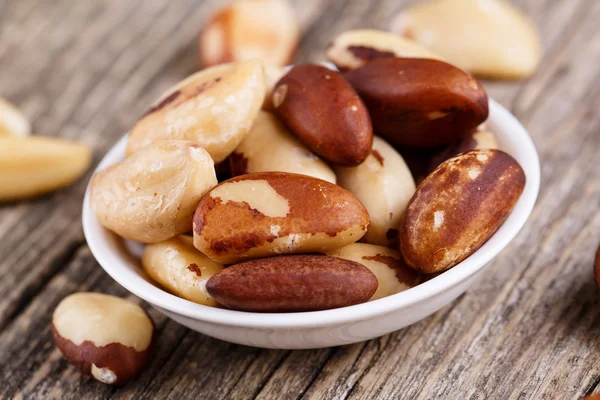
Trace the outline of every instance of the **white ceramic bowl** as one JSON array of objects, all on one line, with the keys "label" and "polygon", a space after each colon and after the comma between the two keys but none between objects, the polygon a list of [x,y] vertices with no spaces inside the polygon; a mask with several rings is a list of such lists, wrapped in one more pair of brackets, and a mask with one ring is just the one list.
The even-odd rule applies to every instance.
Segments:
[{"label": "white ceramic bowl", "polygon": [[[140,256],[142,245],[125,241],[100,226],[90,207],[88,186],[83,206],[83,227],[88,244],[94,256],[109,275],[128,290],[148,302],[165,315],[194,330],[223,340],[251,346],[271,348],[302,349],[342,345],[371,339],[405,327],[428,316],[449,303],[466,291],[483,271],[485,265],[501,251],[521,229],[531,212],[538,193],[540,177],[539,159],[532,141],[523,127],[508,111],[494,101],[490,99],[490,115],[487,125],[496,134],[501,148],[515,157],[524,169],[527,181],[523,193],[509,217],[492,238],[471,256],[450,270],[414,288],[385,298],[362,304],[338,309],[314,312],[266,314],[242,312],[210,307],[194,303],[172,295],[147,280],[136,256]],[[96,170],[103,169],[124,159],[126,140],[125,136],[109,151]]]}]

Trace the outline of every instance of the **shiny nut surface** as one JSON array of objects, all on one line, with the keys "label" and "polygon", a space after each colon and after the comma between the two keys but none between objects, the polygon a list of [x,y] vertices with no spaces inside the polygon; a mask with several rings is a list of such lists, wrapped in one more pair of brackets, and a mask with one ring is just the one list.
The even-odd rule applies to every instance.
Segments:
[{"label": "shiny nut surface", "polygon": [[345,77],[357,91],[368,108],[372,121],[374,130],[392,145],[419,148],[430,148],[449,144],[467,135],[488,117],[488,98],[483,86],[472,76],[446,63],[437,60],[400,58],[381,58],[370,62],[361,67],[346,73]]},{"label": "shiny nut surface", "polygon": [[410,202],[401,222],[399,230],[399,244],[401,252],[407,264],[416,270],[428,274],[447,270],[469,256],[488,240],[508,216],[522,192],[525,184],[525,175],[518,163],[509,155],[499,150],[481,149],[471,151],[450,159],[443,163],[420,184]]},{"label": "shiny nut surface", "polygon": [[121,162],[98,172],[91,181],[90,194],[91,206],[101,224],[124,238],[141,242],[152,243],[163,241],[179,234],[191,231],[193,215],[196,205],[204,193],[217,184],[213,163],[207,152],[198,145],[189,141],[171,140],[154,143]]},{"label": "shiny nut surface", "polygon": [[362,29],[347,31],[334,38],[327,50],[327,58],[336,65],[341,71],[345,71],[357,68],[374,59],[391,57],[410,58],[422,58],[443,60],[442,58],[418,43],[406,38],[386,32],[377,30]]},{"label": "shiny nut surface", "polygon": [[429,171],[433,170],[444,161],[457,155],[471,150],[480,149],[498,149],[498,144],[495,135],[489,131],[476,131],[462,139],[452,144],[437,154],[432,157],[431,163]]},{"label": "shiny nut surface", "polygon": [[378,283],[378,287],[376,292],[372,296],[370,300],[374,300],[395,294],[418,285],[421,279],[419,274],[415,271],[407,266],[398,251],[382,246],[373,245],[364,243],[354,243],[347,246],[329,251],[325,255],[341,258],[360,263],[370,270],[377,277]]},{"label": "shiny nut surface", "polygon": [[229,157],[232,172],[233,176],[257,172],[278,171],[296,173],[315,177],[336,184],[336,176],[330,167],[312,152],[294,136],[290,132],[277,117],[270,113],[261,111],[250,131],[243,141]]},{"label": "shiny nut surface", "polygon": [[212,276],[222,270],[223,266],[214,262],[197,250],[194,246],[192,236],[181,235],[165,241],[146,246],[141,262],[144,269],[148,274],[153,279],[172,294],[197,303],[216,307],[216,302],[206,289],[206,283]]},{"label": "shiny nut surface", "polygon": [[507,0],[429,0],[407,8],[396,17],[391,25],[393,32],[418,42],[445,58],[449,62],[465,70],[478,75],[495,78],[522,78],[531,75],[536,69],[541,57],[541,48],[539,35],[533,23],[518,9]]},{"label": "shiny nut surface", "polygon": [[37,196],[66,186],[76,181],[86,172],[92,161],[92,152],[88,147],[82,144],[61,139],[45,137],[20,137],[0,137],[0,202],[17,200]]},{"label": "shiny nut surface", "polygon": [[344,79],[341,74],[319,65],[307,64],[293,67],[277,84],[273,93],[274,112],[290,129],[305,144],[315,153],[331,163],[344,166],[354,166],[360,164],[368,155],[371,147],[373,133],[370,118],[365,106],[355,91]]},{"label": "shiny nut surface", "polygon": [[290,63],[294,55],[299,40],[299,28],[294,11],[287,0],[238,0],[222,9],[207,22],[199,38],[198,51],[200,62],[204,67],[229,62],[259,59],[267,64],[277,66],[284,66]]},{"label": "shiny nut surface", "polygon": [[149,360],[152,349],[154,328],[152,321],[141,307],[128,301],[116,297],[98,293],[77,293],[69,296],[60,302],[52,316],[52,332],[55,343],[70,363],[102,383],[117,385],[123,384],[135,376]]},{"label": "shiny nut surface", "polygon": [[5,136],[26,136],[31,134],[31,124],[25,115],[16,107],[4,99],[0,97],[0,137]]},{"label": "shiny nut surface", "polygon": [[366,231],[369,221],[367,210],[355,196],[341,187],[319,179],[302,175],[278,172],[267,172],[244,175],[227,180],[210,191],[202,198],[194,215],[194,246],[215,261],[224,264],[230,264],[250,259],[290,253],[321,252],[352,243],[360,239]]},{"label": "shiny nut surface", "polygon": [[371,153],[363,163],[356,167],[336,167],[336,173],[339,185],[353,193],[366,207],[370,217],[370,224],[367,232],[362,240],[368,243],[384,246],[396,246],[397,240],[397,229],[401,216],[414,192],[416,187],[411,173],[401,155],[382,139],[375,135]]},{"label": "shiny nut surface", "polygon": [[225,269],[211,278],[207,285],[208,291],[222,304],[230,309],[258,312],[290,312],[313,311],[337,308],[367,302],[376,290],[378,284],[375,275],[361,264],[338,258],[319,255],[297,255],[267,258],[240,263]]},{"label": "shiny nut surface", "polygon": [[203,146],[217,164],[230,154],[246,135],[263,103],[266,89],[264,71],[261,63],[257,61],[248,61],[241,63],[215,67],[204,70],[188,78],[172,92],[155,105],[135,124],[130,133],[126,149],[127,155],[131,155],[149,144],[157,141],[170,139],[189,140]]}]

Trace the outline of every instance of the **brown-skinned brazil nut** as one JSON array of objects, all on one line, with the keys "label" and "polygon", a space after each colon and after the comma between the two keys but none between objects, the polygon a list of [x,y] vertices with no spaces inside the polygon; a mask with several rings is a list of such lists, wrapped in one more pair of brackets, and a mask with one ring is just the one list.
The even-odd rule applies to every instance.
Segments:
[{"label": "brown-skinned brazil nut", "polygon": [[364,266],[356,262],[334,257],[319,255],[296,255],[260,259],[237,264],[227,268],[212,277],[207,284],[207,290],[221,304],[231,309],[255,312],[295,312],[325,310],[367,302],[378,288],[378,282],[376,276]]},{"label": "brown-skinned brazil nut", "polygon": [[274,113],[315,153],[332,164],[344,166],[356,166],[365,160],[370,153],[373,136],[371,121],[367,109],[353,88],[346,82],[341,74],[318,65],[305,64],[294,67],[276,83],[273,95]]},{"label": "brown-skinned brazil nut", "polygon": [[151,319],[141,307],[128,301],[113,296],[97,293],[77,293],[66,297],[57,307],[52,316],[52,331],[54,340],[57,346],[70,363],[102,383],[116,385],[122,385],[135,376],[148,362],[153,348],[154,326]]},{"label": "brown-skinned brazil nut", "polygon": [[449,144],[467,135],[477,128],[488,116],[488,98],[483,86],[471,75],[451,65],[441,61],[428,59],[394,58],[381,58],[372,61],[344,75],[360,96],[369,110],[375,132],[393,145],[417,148],[430,148]]},{"label": "brown-skinned brazil nut", "polygon": [[262,172],[243,175],[223,182],[204,195],[198,205],[194,215],[194,246],[213,261],[223,264],[232,264],[250,259],[268,257],[282,254],[316,252],[323,252],[355,242],[365,234],[369,223],[369,216],[365,207],[352,193],[330,182],[304,175],[280,172]]},{"label": "brown-skinned brazil nut", "polygon": [[525,177],[523,170],[514,158],[500,150],[478,149],[459,155],[444,162],[421,183],[409,203],[399,227],[399,246],[403,257],[408,265],[418,271],[428,274],[439,272],[449,269],[469,256],[488,240],[508,216],[524,189]]}]

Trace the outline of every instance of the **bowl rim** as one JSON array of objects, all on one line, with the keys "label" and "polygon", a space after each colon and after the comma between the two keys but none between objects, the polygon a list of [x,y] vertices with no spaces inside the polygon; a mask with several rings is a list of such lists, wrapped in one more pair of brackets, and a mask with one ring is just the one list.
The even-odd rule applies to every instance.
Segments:
[{"label": "bowl rim", "polygon": [[[511,143],[513,148],[510,152],[520,163],[526,175],[526,182],[524,190],[508,218],[487,242],[469,257],[448,271],[413,288],[379,299],[365,303],[331,310],[291,313],[258,313],[237,311],[207,306],[189,301],[171,294],[150,282],[131,269],[127,260],[114,249],[115,235],[101,226],[91,209],[89,198],[91,178],[86,189],[83,205],[82,216],[84,234],[91,252],[103,269],[118,283],[135,295],[162,309],[193,319],[215,324],[251,328],[306,328],[349,323],[382,315],[419,303],[448,290],[479,271],[502,250],[503,250],[522,228],[532,211],[538,195],[540,182],[540,167],[539,158],[532,140],[522,124],[507,110],[494,100],[489,98],[490,114],[487,125],[503,125],[502,134],[497,134],[500,143]],[[123,159],[127,136],[125,134],[111,149],[100,162],[93,174]]]}]

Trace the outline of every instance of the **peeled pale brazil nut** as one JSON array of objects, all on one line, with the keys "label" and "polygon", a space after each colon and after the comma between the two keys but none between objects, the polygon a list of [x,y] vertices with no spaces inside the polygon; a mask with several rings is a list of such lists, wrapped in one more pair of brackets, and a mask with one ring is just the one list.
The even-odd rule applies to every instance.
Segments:
[{"label": "peeled pale brazil nut", "polygon": [[357,68],[374,59],[391,57],[412,58],[422,58],[443,60],[442,58],[418,43],[406,38],[401,37],[397,35],[382,31],[365,29],[347,31],[339,35],[332,41],[327,50],[327,56],[330,61],[333,62],[340,71],[345,71]]},{"label": "peeled pale brazil nut", "polygon": [[0,137],[0,202],[18,200],[43,194],[66,186],[76,181],[87,171],[92,161],[92,153],[90,148],[83,144],[57,138],[45,137],[22,137]]},{"label": "peeled pale brazil nut", "polygon": [[541,48],[539,35],[534,25],[523,12],[506,0],[428,0],[407,8],[395,17],[391,27],[393,32],[420,43],[443,57],[449,62],[465,70],[477,75],[495,78],[522,78],[531,75],[536,69],[541,57]]},{"label": "peeled pale brazil nut", "polygon": [[514,158],[500,150],[486,149],[478,149],[461,154],[444,162],[437,168],[420,184],[410,202],[399,226],[399,247],[406,263],[415,270],[428,274],[441,272],[450,268],[468,257],[486,242],[507,218],[520,196],[525,186],[525,176],[523,170]]},{"label": "peeled pale brazil nut", "polygon": [[205,67],[227,62],[259,59],[269,65],[282,66],[289,64],[293,58],[299,39],[299,29],[297,19],[291,6],[287,0],[238,0],[222,9],[218,13],[208,20],[199,38],[198,51],[200,62]]},{"label": "peeled pale brazil nut", "polygon": [[231,155],[229,159],[233,176],[257,172],[278,171],[296,173],[315,177],[336,184],[336,176],[330,167],[312,152],[293,135],[273,114],[261,111],[247,136]]},{"label": "peeled pale brazil nut", "polygon": [[214,67],[200,72],[187,79],[168,95],[155,105],[135,124],[130,133],[126,150],[128,156],[157,141],[170,139],[189,140],[202,146],[211,156],[216,164],[223,161],[237,146],[250,129],[255,118],[263,103],[266,89],[263,65],[258,61],[248,61],[235,64]]},{"label": "peeled pale brazil nut", "polygon": [[153,346],[154,326],[151,319],[141,307],[128,301],[116,297],[98,293],[77,293],[69,296],[60,302],[52,316],[52,333],[56,345],[71,364],[100,382],[113,385],[122,385],[139,373],[150,359]]},{"label": "peeled pale brazil nut", "polygon": [[373,134],[371,122],[367,109],[355,91],[344,79],[341,74],[319,65],[306,64],[294,67],[276,83],[273,95],[274,112],[307,147],[327,161],[335,165],[354,166],[364,161],[370,152]]},{"label": "peeled pale brazil nut", "polygon": [[431,148],[449,144],[469,134],[488,117],[488,97],[483,87],[475,78],[459,69],[441,61],[425,59],[397,58],[381,58],[372,61],[344,75],[360,96],[369,110],[374,131],[395,146],[405,146],[415,148]]},{"label": "peeled pale brazil nut", "polygon": [[392,245],[396,247],[397,239],[397,228],[401,217],[407,205],[415,190],[415,183],[411,173],[401,155],[382,139],[375,135],[371,153],[363,163],[355,167],[336,167],[336,173],[339,185],[353,193],[366,206],[370,219],[370,224],[367,232],[362,240],[368,243],[384,246]]},{"label": "peeled pale brazil nut", "polygon": [[228,267],[208,280],[207,288],[210,294],[216,298],[219,303],[231,309],[255,312],[295,312],[325,310],[353,305],[368,301],[376,290],[378,285],[377,279],[374,274],[361,264],[348,260],[320,255],[298,255],[267,258],[245,262]]},{"label": "peeled pale brazil nut", "polygon": [[197,250],[194,246],[192,236],[181,235],[165,241],[146,246],[141,262],[144,269],[148,274],[153,279],[170,292],[185,299],[201,304],[212,306],[216,306],[216,300],[206,291],[206,283],[212,276],[222,270],[223,266],[214,262]]},{"label": "peeled pale brazil nut", "polygon": [[328,251],[326,255],[345,259],[360,263],[370,270],[377,277],[378,283],[378,287],[376,291],[369,300],[374,300],[401,292],[417,285],[421,280],[420,274],[407,266],[398,251],[382,246],[373,245],[364,243],[354,243],[344,247]]},{"label": "peeled pale brazil nut", "polygon": [[155,243],[191,231],[194,210],[203,194],[217,184],[213,162],[208,153],[199,144],[182,140],[167,140],[153,143],[121,162],[96,173],[91,182],[90,189],[91,206],[101,225],[127,239],[148,243]]},{"label": "peeled pale brazil nut", "polygon": [[231,264],[246,260],[291,253],[322,252],[355,242],[363,236],[369,223],[369,216],[363,204],[350,192],[334,184],[315,178],[303,175],[279,172],[265,172],[243,175],[223,182],[203,196],[199,203],[194,216],[194,246],[213,260],[222,264]]}]

